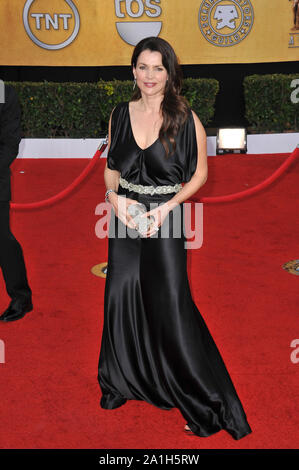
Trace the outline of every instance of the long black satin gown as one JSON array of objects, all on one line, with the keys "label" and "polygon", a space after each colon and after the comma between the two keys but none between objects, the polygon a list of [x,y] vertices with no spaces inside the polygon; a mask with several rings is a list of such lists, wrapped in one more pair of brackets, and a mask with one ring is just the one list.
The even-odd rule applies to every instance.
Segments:
[{"label": "long black satin gown", "polygon": [[[162,409],[178,408],[194,434],[203,437],[211,435],[223,429],[230,433],[235,440],[252,433],[243,408],[222,358],[204,321],[192,298],[187,273],[187,251],[185,247],[184,216],[184,204],[182,203],[169,213],[163,224],[168,223],[169,237],[161,237],[161,226],[158,233],[149,238],[138,236],[136,231],[127,227],[116,217],[113,208],[110,221],[108,244],[108,263],[104,299],[104,321],[98,369],[98,379],[102,394],[100,404],[103,409],[113,409],[122,405],[128,400],[143,400]],[[152,186],[188,182],[196,169],[197,159],[197,147],[194,120],[190,109],[189,117],[176,138],[177,147],[175,153],[166,159],[162,142],[158,139],[143,151],[136,143],[131,126],[128,102],[123,102],[116,106],[112,114],[111,131],[111,142],[107,160],[108,168],[120,171],[122,177],[132,183]],[[160,195],[146,195],[124,189],[119,185],[117,194],[140,201],[150,211],[150,202],[162,204],[173,197],[175,193]],[[181,237],[173,237],[175,220],[177,233],[178,218],[173,216],[175,211],[181,211]],[[132,236],[123,236],[124,230]]]}]

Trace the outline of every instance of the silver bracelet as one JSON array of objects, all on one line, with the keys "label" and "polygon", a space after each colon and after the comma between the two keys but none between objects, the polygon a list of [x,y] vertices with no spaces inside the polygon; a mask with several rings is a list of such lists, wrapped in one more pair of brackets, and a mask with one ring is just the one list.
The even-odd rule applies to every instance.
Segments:
[{"label": "silver bracelet", "polygon": [[108,189],[105,194],[105,201],[108,202],[109,202],[108,196],[111,192],[115,192],[116,191],[112,189]]}]

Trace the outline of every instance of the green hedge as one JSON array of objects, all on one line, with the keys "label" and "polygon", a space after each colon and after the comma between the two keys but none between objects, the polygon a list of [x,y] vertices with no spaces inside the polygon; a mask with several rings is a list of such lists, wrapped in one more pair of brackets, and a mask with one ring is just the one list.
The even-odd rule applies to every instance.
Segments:
[{"label": "green hedge", "polygon": [[[107,132],[109,117],[113,108],[118,102],[130,100],[132,93],[132,81],[101,81],[97,83],[81,83],[25,82],[6,82],[15,88],[19,96],[22,109],[22,124],[24,137],[45,138],[59,137],[78,138],[97,138]],[[187,99],[191,107],[198,115],[205,126],[212,120],[214,113],[214,107],[216,96],[219,90],[219,83],[214,79],[193,79],[189,78],[184,80],[182,93]]]},{"label": "green hedge", "polygon": [[252,127],[252,131],[261,133],[267,132],[299,131],[299,103],[296,104],[291,102],[291,93],[296,89],[291,87],[291,83],[293,79],[299,79],[299,74],[293,74],[285,75],[281,74],[273,74],[269,75],[253,75],[245,77],[243,84],[244,88],[245,106],[245,116]]},{"label": "green hedge", "polygon": [[[110,114],[114,106],[121,101],[130,100],[132,93],[132,82],[116,80],[106,82],[101,80],[97,83],[56,83],[44,81],[39,83],[31,82],[7,82],[15,87],[20,99],[22,110],[22,126],[25,137],[47,138],[56,137],[85,138],[97,138],[106,133]],[[250,124],[249,132],[268,132],[299,131],[299,103],[292,103],[290,96],[294,89],[290,86],[293,79],[299,79],[299,74],[284,75],[278,74],[270,75],[253,75],[245,77],[243,84],[245,103],[245,116]],[[208,125],[213,117],[216,96],[219,90],[219,82],[214,79],[195,79],[189,78],[184,80],[182,93],[187,99],[190,105],[200,118],[204,126]]]}]

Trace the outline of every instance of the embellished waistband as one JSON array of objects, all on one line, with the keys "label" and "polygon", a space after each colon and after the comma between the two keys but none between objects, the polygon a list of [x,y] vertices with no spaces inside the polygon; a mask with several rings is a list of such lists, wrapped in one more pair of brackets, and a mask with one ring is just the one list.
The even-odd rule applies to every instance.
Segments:
[{"label": "embellished waistband", "polygon": [[180,191],[182,188],[182,184],[178,183],[174,185],[166,185],[154,186],[156,187],[149,185],[145,186],[145,185],[131,183],[129,182],[125,179],[120,176],[119,181],[120,186],[131,191],[137,192],[141,194],[148,194],[152,195],[157,194],[166,194],[174,192],[176,193]]}]

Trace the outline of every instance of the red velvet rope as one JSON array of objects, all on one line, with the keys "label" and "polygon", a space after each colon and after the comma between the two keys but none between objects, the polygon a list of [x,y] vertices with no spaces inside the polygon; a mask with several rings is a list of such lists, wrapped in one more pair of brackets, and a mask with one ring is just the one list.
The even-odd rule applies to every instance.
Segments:
[{"label": "red velvet rope", "polygon": [[15,203],[11,203],[10,207],[14,209],[33,209],[47,206],[52,204],[60,200],[69,194],[74,188],[80,184],[85,177],[89,174],[96,164],[98,160],[106,148],[108,144],[106,142],[101,145],[100,149],[98,149],[89,163],[86,167],[76,179],[66,188],[60,192],[58,194],[47,199],[36,202],[23,204]]},{"label": "red velvet rope", "polygon": [[261,190],[268,186],[274,181],[279,178],[282,173],[286,171],[286,170],[297,157],[299,157],[299,148],[297,147],[287,159],[283,163],[278,169],[262,182],[246,190],[231,194],[222,196],[206,197],[197,198],[195,197],[190,198],[190,200],[198,202],[207,203],[211,203],[226,202],[244,198],[249,195],[256,193]]},{"label": "red velvet rope", "polygon": [[[258,192],[268,186],[274,181],[280,177],[283,173],[299,155],[299,149],[298,146],[276,171],[263,181],[255,186],[246,190],[228,195],[221,196],[194,198],[196,197],[189,198],[193,201],[205,203],[214,203],[231,201],[243,198],[247,196]],[[36,202],[23,204],[15,203],[11,203],[10,207],[14,209],[33,209],[48,206],[60,200],[70,193],[76,186],[78,186],[91,171],[94,167],[107,146],[106,141],[97,151],[89,163],[80,175],[65,189],[56,195],[44,200]]]}]

